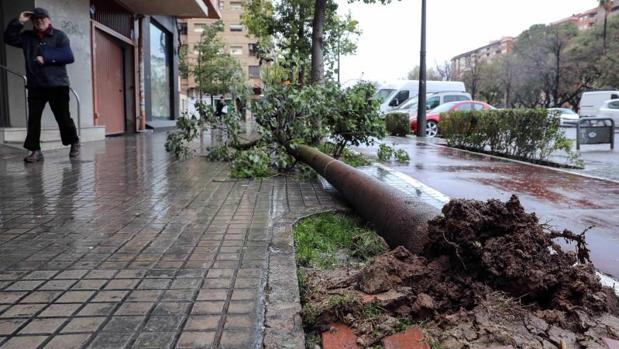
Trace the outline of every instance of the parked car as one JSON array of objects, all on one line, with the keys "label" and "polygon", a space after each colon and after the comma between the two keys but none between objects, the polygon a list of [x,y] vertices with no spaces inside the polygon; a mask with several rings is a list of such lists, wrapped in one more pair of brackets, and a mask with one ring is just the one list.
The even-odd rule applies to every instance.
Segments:
[{"label": "parked car", "polygon": [[[415,80],[400,80],[384,84],[379,88],[375,94],[375,97],[381,102],[380,111],[384,113],[392,110],[411,98],[416,97],[418,94],[419,81]],[[461,92],[466,92],[464,82],[456,81],[426,81],[426,93],[432,93],[448,91]]]},{"label": "parked car", "polygon": [[605,117],[614,119],[615,127],[619,127],[619,99],[609,100],[604,102],[600,108],[596,116],[599,117]]},{"label": "parked car", "polygon": [[[426,117],[426,135],[429,137],[435,137],[439,131],[440,113],[448,113],[454,111],[473,111],[497,109],[484,102],[478,101],[460,101],[456,102],[452,102],[443,104],[429,111]],[[417,122],[416,117],[410,117],[410,123],[412,132],[415,133],[417,129]]]},{"label": "parked car", "polygon": [[560,118],[560,126],[567,126],[574,125],[578,122],[579,116],[579,115],[570,109],[566,108],[549,108],[547,109],[548,113],[557,113]]},{"label": "parked car", "polygon": [[[426,99],[426,109],[429,110],[433,109],[445,103],[459,101],[468,101],[472,100],[471,95],[466,92],[438,92],[434,93],[428,93]],[[409,113],[411,117],[416,116],[418,111],[418,95],[409,99],[393,110],[395,112],[405,111]]]},{"label": "parked car", "polygon": [[582,94],[579,106],[579,115],[582,117],[593,117],[597,116],[599,109],[601,108],[605,101],[616,99],[619,99],[619,91],[615,90],[606,90],[604,91],[589,91]]}]

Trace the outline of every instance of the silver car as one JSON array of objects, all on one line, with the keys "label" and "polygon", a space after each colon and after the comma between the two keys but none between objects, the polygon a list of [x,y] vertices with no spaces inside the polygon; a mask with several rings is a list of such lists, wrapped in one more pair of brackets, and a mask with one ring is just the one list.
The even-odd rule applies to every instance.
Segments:
[{"label": "silver car", "polygon": [[570,109],[566,108],[549,108],[547,109],[548,113],[553,113],[557,114],[560,118],[560,126],[575,126],[579,119],[579,115]]},{"label": "silver car", "polygon": [[615,124],[615,128],[619,126],[619,99],[609,100],[604,102],[602,106],[600,107],[596,116],[599,117],[603,117],[612,118]]}]

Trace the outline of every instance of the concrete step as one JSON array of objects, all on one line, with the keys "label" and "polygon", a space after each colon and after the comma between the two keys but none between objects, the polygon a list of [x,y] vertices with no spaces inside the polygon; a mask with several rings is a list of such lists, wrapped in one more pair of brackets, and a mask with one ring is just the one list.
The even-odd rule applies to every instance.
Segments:
[{"label": "concrete step", "polygon": [[[26,128],[0,128],[0,143],[4,143],[8,145],[15,144],[15,143],[22,144],[25,140],[27,132]],[[105,126],[96,126],[94,127],[86,127],[81,129],[80,139],[83,142],[97,141],[105,139]],[[41,129],[41,143],[60,143],[61,137],[58,129],[51,128]]]}]

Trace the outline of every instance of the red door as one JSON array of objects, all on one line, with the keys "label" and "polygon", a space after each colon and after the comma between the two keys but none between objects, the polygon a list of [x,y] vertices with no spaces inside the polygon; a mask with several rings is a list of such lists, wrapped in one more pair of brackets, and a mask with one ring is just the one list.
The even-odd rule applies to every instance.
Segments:
[{"label": "red door", "polygon": [[96,102],[96,113],[98,118],[97,125],[102,125],[106,126],[106,135],[120,134],[125,132],[124,83],[123,74],[123,54],[121,46],[115,42],[113,38],[98,30],[95,30],[95,54]]}]

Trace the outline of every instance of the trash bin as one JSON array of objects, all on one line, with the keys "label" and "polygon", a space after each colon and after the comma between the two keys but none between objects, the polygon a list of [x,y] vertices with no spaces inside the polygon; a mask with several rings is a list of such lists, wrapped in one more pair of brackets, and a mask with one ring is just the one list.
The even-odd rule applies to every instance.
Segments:
[{"label": "trash bin", "polygon": [[577,150],[580,150],[580,144],[605,144],[609,143],[611,149],[614,149],[614,134],[615,124],[613,119],[609,118],[587,118],[580,118],[577,124]]}]

